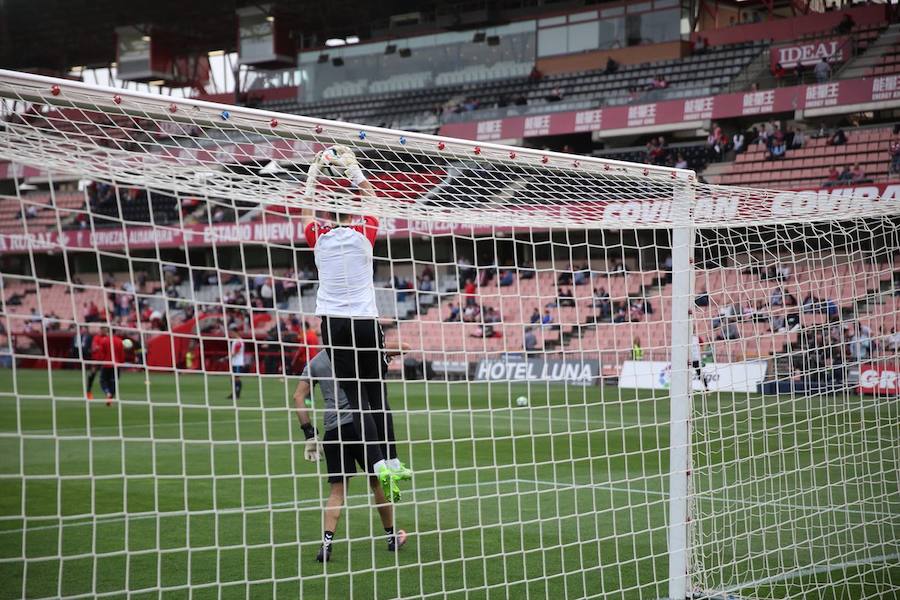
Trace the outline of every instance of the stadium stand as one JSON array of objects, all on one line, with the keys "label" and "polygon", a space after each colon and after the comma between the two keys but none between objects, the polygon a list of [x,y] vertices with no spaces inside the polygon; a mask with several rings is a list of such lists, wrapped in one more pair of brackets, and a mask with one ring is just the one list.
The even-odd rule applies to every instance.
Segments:
[{"label": "stadium stand", "polygon": [[[703,54],[639,65],[621,65],[615,73],[606,73],[602,69],[544,76],[535,81],[528,77],[531,67],[515,66],[495,72],[508,72],[515,75],[507,79],[490,79],[474,70],[442,74],[435,78],[435,86],[413,94],[406,93],[407,88],[397,87],[400,91],[382,92],[395,82],[366,88],[365,82],[345,82],[340,92],[329,92],[329,100],[309,103],[281,100],[264,104],[266,108],[324,118],[338,118],[362,123],[402,125],[420,123],[424,120],[423,113],[432,113],[439,107],[448,109],[442,117],[446,120],[457,118],[491,118],[487,110],[508,105],[518,105],[516,110],[566,110],[586,103],[592,106],[625,104],[642,100],[655,100],[713,94],[723,90],[744,67],[768,47],[767,42],[753,42],[715,48]],[[669,86],[665,90],[646,90],[654,77],[663,77]],[[563,101],[547,100],[555,89],[563,92]],[[472,110],[457,108],[466,100],[479,108]],[[398,80],[412,86],[405,74]]]},{"label": "stadium stand", "polygon": [[[722,184],[753,186],[764,182],[769,186],[786,189],[818,188],[824,186],[844,185],[887,181],[897,175],[890,172],[891,162],[889,151],[892,141],[896,137],[890,128],[858,129],[846,131],[847,143],[840,145],[830,145],[828,137],[808,138],[803,147],[786,150],[784,159],[774,160],[767,158],[766,145],[751,143],[746,152],[739,154],[733,164],[711,180]],[[840,173],[845,167],[851,171],[854,165],[860,165],[865,170],[865,177],[858,180],[834,181],[828,178],[833,167]]]}]

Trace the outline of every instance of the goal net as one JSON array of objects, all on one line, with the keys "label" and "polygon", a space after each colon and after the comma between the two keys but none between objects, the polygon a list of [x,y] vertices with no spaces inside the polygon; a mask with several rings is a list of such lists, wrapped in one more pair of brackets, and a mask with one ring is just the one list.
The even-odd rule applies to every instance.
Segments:
[{"label": "goal net", "polygon": [[[884,598],[900,592],[898,324],[900,213],[895,200],[867,194],[773,192],[702,184],[691,172],[442,138],[98,87],[0,71],[0,303],[0,575],[4,597],[461,597],[726,598]],[[324,348],[315,311],[318,271],[303,231],[303,210],[327,224],[337,213],[378,217],[373,276],[385,347],[401,352],[382,373],[401,460],[414,472],[391,509],[379,511],[364,476],[349,478],[330,563],[317,563],[330,493],[327,463],[306,461],[298,413],[305,410],[322,433],[324,407],[320,388],[308,402],[293,397],[305,365]],[[341,171],[323,172],[307,187],[307,171],[319,152],[336,145],[351,149],[374,195],[365,195]],[[406,545],[389,553],[385,518],[408,534]]]}]

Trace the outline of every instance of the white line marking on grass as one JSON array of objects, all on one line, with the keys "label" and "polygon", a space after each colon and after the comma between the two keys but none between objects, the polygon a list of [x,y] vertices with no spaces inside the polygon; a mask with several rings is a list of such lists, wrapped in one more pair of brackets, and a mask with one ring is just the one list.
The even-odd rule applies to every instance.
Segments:
[{"label": "white line marking on grass", "polygon": [[[68,517],[49,516],[45,517],[28,517],[29,520],[55,519],[61,522],[48,525],[30,526],[16,529],[0,530],[0,536],[5,534],[56,529],[60,527],[70,527],[121,522],[127,520],[141,520],[182,516],[191,517],[210,515],[222,515],[281,508],[288,508],[293,506],[324,505],[326,497],[304,499],[267,504],[253,505],[236,508],[218,509],[209,509],[197,511],[145,512],[144,513],[118,514],[93,518],[80,515]],[[436,491],[487,486],[518,485],[525,483],[531,485],[538,484],[557,485],[546,481],[519,479],[505,479],[499,480],[415,488],[409,491],[415,496],[424,495]],[[350,500],[360,501],[370,498],[368,493],[347,494],[348,505]],[[638,491],[614,486],[606,486],[613,492],[634,492]],[[506,494],[500,493],[484,497],[493,497],[501,495],[518,495],[522,493],[516,490]],[[0,517],[0,523],[4,520],[22,520],[21,516],[14,517]],[[573,487],[568,484],[558,484],[559,487]],[[464,496],[463,499],[475,498],[479,496]],[[440,500],[435,492],[434,501]],[[461,499],[457,497],[452,497],[447,500]],[[604,487],[597,484],[589,487]]]},{"label": "white line marking on grass", "polygon": [[[729,498],[716,497],[708,494],[694,497],[694,500],[706,500],[729,504],[730,503],[756,507],[767,507],[823,512],[836,512],[873,517],[900,518],[900,513],[889,513],[823,505],[808,505]],[[517,481],[543,485],[548,485],[563,488],[596,488],[632,494],[644,494],[668,497],[668,492],[659,490],[651,490],[617,486],[612,486],[608,484],[588,484],[561,482],[555,482],[544,480],[536,480],[521,479]]]},{"label": "white line marking on grass", "polygon": [[896,560],[900,558],[900,553],[890,553],[890,554],[874,556],[865,559],[861,559],[832,564],[821,565],[812,567],[805,567],[758,579],[736,586],[723,593],[730,594],[740,590],[784,581],[799,577],[828,573],[833,571],[846,569],[852,567]]},{"label": "white line marking on grass", "polygon": [[[63,517],[30,517],[29,520],[57,519],[61,522],[48,525],[30,526],[18,529],[0,530],[0,535],[28,531],[52,530],[58,528],[113,523],[129,520],[142,520],[183,516],[190,517],[209,515],[222,515],[282,508],[324,505],[324,498],[311,498],[267,504],[252,505],[235,508],[124,514],[118,514],[93,518],[81,516]],[[417,502],[428,503],[432,500],[419,500],[418,496],[433,492],[487,486],[518,485],[545,485],[561,489],[600,489],[631,495],[649,495],[663,498],[669,496],[666,491],[654,490],[599,483],[591,484],[560,482],[538,479],[516,478],[499,480],[415,488],[410,490]],[[896,515],[866,511],[858,511],[836,507],[803,506],[723,498],[708,498],[720,502],[793,509],[824,511],[833,510],[871,516],[875,515],[890,517]],[[358,502],[369,498],[368,492],[347,495],[348,506],[352,500]],[[522,494],[518,490],[507,494],[500,492],[485,497]],[[0,523],[4,520],[21,520],[22,517],[0,517]],[[434,501],[439,501],[438,494],[434,493]],[[464,500],[478,496],[463,496]],[[452,500],[461,498],[454,496],[446,499]]]},{"label": "white line marking on grass", "polygon": [[[404,417],[410,420],[423,418],[431,423],[432,416],[441,416],[441,412],[455,419],[490,420],[492,424],[501,425],[505,421],[534,423],[536,425],[549,422],[579,425],[598,425],[605,426],[614,423],[619,426],[610,429],[619,430],[621,426],[650,427],[658,423],[616,419],[585,419],[579,416],[565,417],[555,417],[535,415],[528,413],[507,415],[501,413],[512,409],[500,408],[492,412],[470,412],[464,409],[456,410],[441,409],[427,412],[417,411],[412,412],[394,411],[395,417]],[[0,437],[53,437],[68,433],[78,433],[82,435],[68,436],[78,439],[90,438],[93,431],[115,431],[151,428],[151,423],[133,424],[99,425],[80,427],[59,428],[54,431],[43,429],[26,430],[22,433],[16,432],[1,432]],[[247,424],[267,421],[270,417],[239,418],[239,416],[233,419],[215,419],[200,421],[154,423],[153,428],[196,428],[219,424]],[[172,441],[178,438],[127,438],[131,441]],[[571,433],[606,431],[611,428],[574,429]],[[116,439],[115,436],[101,436],[105,439]],[[293,416],[285,410],[285,419]],[[201,442],[210,440],[191,440],[189,442]]]}]

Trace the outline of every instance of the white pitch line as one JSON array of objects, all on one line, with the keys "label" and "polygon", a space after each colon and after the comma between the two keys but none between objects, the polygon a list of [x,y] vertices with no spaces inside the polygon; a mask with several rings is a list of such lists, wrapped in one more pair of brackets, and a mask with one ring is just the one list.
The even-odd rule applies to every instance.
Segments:
[{"label": "white pitch line", "polygon": [[[570,418],[541,416],[528,413],[508,415],[501,414],[501,411],[518,410],[523,409],[498,408],[495,413],[481,412],[467,412],[463,409],[453,411],[444,409],[426,412],[412,412],[394,411],[395,417],[424,418],[430,422],[433,416],[446,414],[454,419],[469,418],[480,420],[490,419],[493,423],[500,424],[510,419],[515,422],[526,422],[538,424],[549,422],[566,424],[607,425],[614,423],[618,425],[637,426],[653,426],[657,423],[612,418],[608,419],[596,419],[574,416]],[[23,433],[15,432],[1,432],[0,437],[23,437],[30,438],[57,436],[61,434],[87,432],[82,435],[70,436],[77,439],[90,438],[90,433],[96,431],[114,431],[138,429],[147,429],[151,427],[150,422],[138,424],[112,425],[98,425],[85,428],[59,428],[54,431],[46,429],[27,430]],[[177,428],[185,427],[193,428],[218,424],[230,424],[257,423],[267,421],[268,417],[252,417],[254,418],[216,419],[205,421],[192,421],[179,424],[174,423],[154,424],[153,427]],[[140,438],[128,441],[175,441],[171,438]],[[606,431],[602,429],[586,430],[577,429],[573,433],[599,431]],[[188,440],[192,442],[201,442],[210,440]],[[536,410],[547,410],[544,406]],[[105,436],[114,439],[113,436]]]},{"label": "white pitch line", "polygon": [[[704,495],[695,498],[695,500],[706,500],[730,504],[738,504],[757,507],[771,507],[811,511],[832,512],[843,512],[863,516],[892,517],[900,519],[900,513],[886,513],[878,511],[870,511],[841,507],[793,504],[777,502],[770,502],[732,498],[726,498]],[[639,489],[603,484],[562,483],[543,480],[519,480],[519,481],[553,486],[563,488],[596,488],[633,494],[644,494],[668,497],[667,491]]]},{"label": "white pitch line", "polygon": [[874,556],[864,559],[860,559],[833,564],[829,564],[812,567],[801,568],[751,581],[734,587],[724,593],[727,595],[741,590],[806,576],[832,572],[833,571],[846,569],[852,567],[896,560],[900,559],[900,553],[890,553],[890,554]]},{"label": "white pitch line", "polygon": [[[5,530],[0,530],[0,535],[28,531],[36,531],[88,525],[100,523],[113,523],[128,520],[140,520],[182,516],[201,516],[207,514],[225,515],[259,510],[322,504],[325,500],[320,498],[254,505],[228,509],[212,509],[194,512],[178,511],[151,513],[142,513],[134,515],[118,515],[93,518],[75,517],[70,520],[61,517],[62,522],[56,524]],[[410,491],[414,496],[424,492],[487,486],[495,486],[515,484],[546,485],[562,489],[603,489],[618,493],[647,495],[667,497],[669,493],[659,490],[641,489],[601,483],[587,484],[559,482],[537,479],[517,478],[483,482],[415,488]],[[791,509],[845,511],[868,516],[897,516],[891,514],[866,511],[857,511],[835,507],[803,506],[723,498],[708,498],[719,502],[748,504],[754,506],[773,506]],[[369,498],[367,493],[347,495],[347,500],[360,500]],[[51,519],[60,517],[35,517],[32,519]],[[440,500],[435,493],[434,501]],[[14,517],[17,521],[23,517]]]},{"label": "white pitch line", "polygon": [[[139,520],[185,516],[201,516],[207,514],[225,515],[265,509],[323,504],[325,499],[305,499],[275,503],[254,505],[227,509],[211,509],[193,512],[179,511],[148,513],[141,513],[133,515],[114,515],[106,517],[102,516],[96,518],[74,517],[34,517],[30,519],[61,519],[63,523],[5,530],[0,530],[0,535],[11,533],[56,529],[60,527],[71,527],[98,524],[112,523],[128,520]],[[646,493],[665,496],[665,493],[653,490],[646,491],[618,486],[598,484],[585,485],[549,482],[545,480],[517,479],[506,479],[502,480],[416,488],[409,491],[414,495],[431,491],[487,486],[493,486],[517,484],[540,485],[551,485],[565,489],[575,487],[588,487],[608,490],[623,493]],[[368,493],[347,495],[347,500],[368,499]],[[520,492],[511,492],[506,495],[517,494]],[[435,501],[440,500],[435,493]],[[14,517],[17,521],[23,517]],[[474,498],[467,495],[465,499]]]}]

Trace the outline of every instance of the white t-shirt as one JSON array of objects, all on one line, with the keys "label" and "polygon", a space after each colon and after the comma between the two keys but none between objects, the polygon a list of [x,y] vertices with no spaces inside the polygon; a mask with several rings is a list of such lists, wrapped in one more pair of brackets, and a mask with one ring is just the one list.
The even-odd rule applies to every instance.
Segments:
[{"label": "white t-shirt", "polygon": [[315,314],[340,317],[378,317],[373,279],[373,248],[379,222],[373,217],[365,217],[363,223],[345,227],[329,228],[311,222],[306,229],[306,238],[310,247],[314,248],[316,264],[319,272],[319,282]]},{"label": "white t-shirt", "polygon": [[245,344],[243,339],[233,339],[230,343],[230,348],[231,366],[236,367],[241,367],[245,366]]}]

